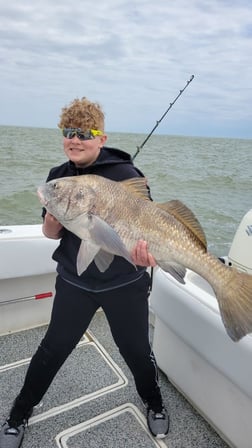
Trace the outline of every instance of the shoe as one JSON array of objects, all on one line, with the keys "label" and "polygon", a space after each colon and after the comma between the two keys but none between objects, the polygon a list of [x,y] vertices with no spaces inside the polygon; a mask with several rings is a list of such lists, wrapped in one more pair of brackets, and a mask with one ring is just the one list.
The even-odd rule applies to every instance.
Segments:
[{"label": "shoe", "polygon": [[151,409],[151,407],[147,407],[147,421],[148,427],[150,431],[153,436],[159,439],[165,438],[167,436],[169,429],[169,416],[167,411],[165,407],[164,406],[160,408],[162,409]]},{"label": "shoe", "polygon": [[0,448],[17,448],[21,447],[24,435],[26,424],[27,426],[27,421],[25,420],[18,424],[14,422],[11,422],[7,419],[0,429]]},{"label": "shoe", "polygon": [[21,447],[24,436],[25,430],[28,424],[28,420],[31,416],[34,408],[29,408],[25,407],[25,402],[18,397],[14,402],[9,416],[0,429],[0,448],[17,448]]}]

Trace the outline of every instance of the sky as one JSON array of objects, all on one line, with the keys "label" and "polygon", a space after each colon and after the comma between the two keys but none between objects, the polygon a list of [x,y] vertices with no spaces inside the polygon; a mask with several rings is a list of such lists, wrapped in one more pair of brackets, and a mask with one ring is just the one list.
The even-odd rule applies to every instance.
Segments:
[{"label": "sky", "polygon": [[[76,0],[72,2],[64,0],[10,0],[0,0],[0,92],[1,98],[0,125],[28,126],[46,128],[56,128],[61,110],[75,98],[85,97],[100,104],[105,112],[107,132],[127,132],[148,134],[166,111],[182,89],[187,87],[157,127],[155,134],[252,139],[252,0],[95,0]],[[186,85],[193,75],[193,81]]]}]

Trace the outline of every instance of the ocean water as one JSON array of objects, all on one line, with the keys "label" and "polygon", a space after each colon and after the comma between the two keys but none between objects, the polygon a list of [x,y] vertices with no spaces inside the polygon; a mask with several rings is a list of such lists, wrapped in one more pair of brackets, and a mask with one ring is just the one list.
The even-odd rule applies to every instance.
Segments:
[{"label": "ocean water", "polygon": [[[148,180],[151,190],[153,199],[157,201],[164,201],[172,199],[179,199],[192,209],[201,223],[207,237],[209,250],[217,255],[223,255],[227,254],[236,230],[243,216],[252,206],[251,160],[252,156],[252,140],[171,136],[153,134],[135,159],[135,163],[144,173]],[[58,129],[27,128],[23,127],[0,126],[1,133],[0,146],[0,225],[36,224],[41,222],[41,207],[36,192],[38,185],[45,180],[50,168],[64,162],[65,158],[62,147],[62,137]],[[124,150],[134,155],[138,146],[145,140],[146,134],[109,133],[107,144]]]}]

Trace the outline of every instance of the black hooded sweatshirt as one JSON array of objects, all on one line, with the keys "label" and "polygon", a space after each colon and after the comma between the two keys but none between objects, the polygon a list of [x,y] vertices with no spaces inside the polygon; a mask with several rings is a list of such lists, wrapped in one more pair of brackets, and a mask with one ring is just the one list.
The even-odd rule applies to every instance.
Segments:
[{"label": "black hooded sweatshirt", "polygon": [[[107,270],[103,273],[99,271],[94,262],[91,263],[83,274],[78,276],[76,268],[76,264],[77,256],[81,241],[76,235],[64,228],[63,236],[58,247],[53,254],[52,258],[57,262],[57,272],[63,279],[72,284],[86,290],[99,292],[119,287],[135,281],[141,277],[147,268],[140,267],[134,268],[134,266],[121,257],[115,256],[113,261]],[[115,181],[120,181],[131,178],[143,176],[140,170],[134,166],[130,155],[122,150],[108,147],[103,147],[96,161],[92,164],[84,168],[77,168],[73,162],[69,161],[50,170],[47,181],[62,177],[90,174],[100,175]],[[46,211],[44,208],[41,216],[45,216]]]}]

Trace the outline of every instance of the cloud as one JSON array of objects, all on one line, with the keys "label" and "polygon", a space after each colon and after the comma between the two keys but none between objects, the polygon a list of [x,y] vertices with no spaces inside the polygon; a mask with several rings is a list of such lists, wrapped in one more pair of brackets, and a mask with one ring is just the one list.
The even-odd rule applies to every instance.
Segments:
[{"label": "cloud", "polygon": [[49,127],[56,126],[60,109],[75,97],[86,96],[103,104],[106,114],[108,131],[146,132],[162,114],[193,73],[196,77],[160,128],[159,132],[193,135],[205,135],[251,137],[252,66],[250,61],[252,52],[252,7],[249,0],[236,2],[225,0],[183,0],[172,1],[161,0],[151,3],[147,0],[110,0],[106,2],[76,1],[73,5],[64,0],[52,2],[44,0],[35,3],[30,0],[14,1],[1,6],[1,24],[0,28],[1,96],[3,106],[0,116],[0,123],[17,125]]}]

